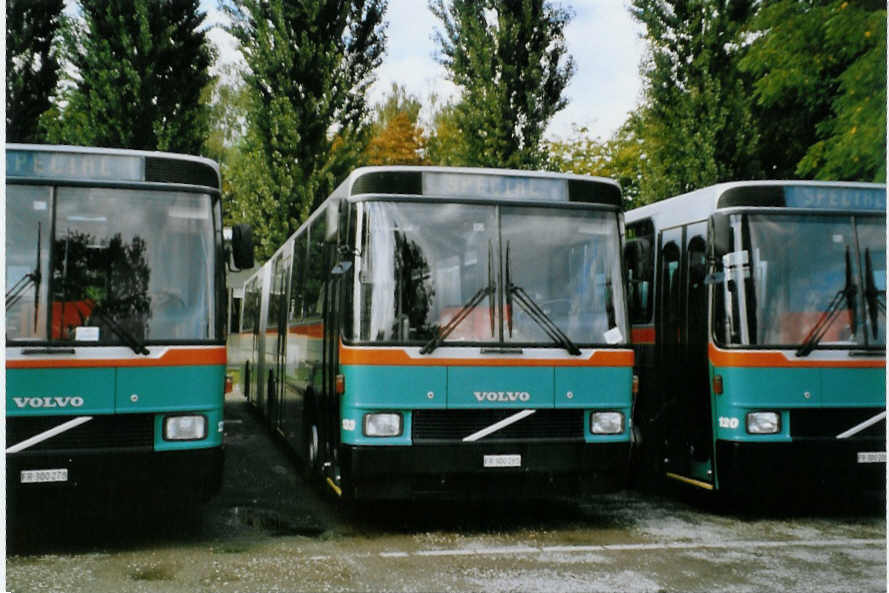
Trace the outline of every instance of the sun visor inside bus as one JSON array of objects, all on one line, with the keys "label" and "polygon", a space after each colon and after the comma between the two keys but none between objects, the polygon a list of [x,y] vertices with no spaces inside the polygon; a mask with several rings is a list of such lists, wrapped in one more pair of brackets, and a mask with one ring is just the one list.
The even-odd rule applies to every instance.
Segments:
[{"label": "sun visor inside bus", "polygon": [[719,197],[718,208],[725,208],[749,206],[754,207],[785,207],[786,203],[783,187],[778,185],[772,185],[770,186],[758,186],[737,187],[728,189]]},{"label": "sun visor inside bus", "polygon": [[145,161],[145,180],[150,182],[177,183],[200,185],[219,189],[219,176],[214,168],[204,163],[174,159],[155,157],[147,157]]},{"label": "sun visor inside bus", "polygon": [[360,176],[354,182],[351,189],[351,195],[370,194],[398,194],[413,195],[422,194],[422,173],[413,171],[381,171],[368,173]]}]

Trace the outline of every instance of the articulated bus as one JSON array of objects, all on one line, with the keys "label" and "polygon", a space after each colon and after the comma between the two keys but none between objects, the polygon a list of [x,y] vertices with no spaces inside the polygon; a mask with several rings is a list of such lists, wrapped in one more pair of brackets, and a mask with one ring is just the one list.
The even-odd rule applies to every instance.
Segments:
[{"label": "articulated bus", "polygon": [[245,285],[241,333],[253,336],[251,359],[244,372],[246,394],[270,425],[301,457],[309,476],[343,499],[469,498],[527,496],[545,497],[556,491],[604,491],[623,487],[629,460],[633,350],[630,345],[621,267],[619,186],[612,181],[580,176],[498,170],[407,167],[356,169]]},{"label": "articulated bus", "polygon": [[793,488],[885,488],[885,384],[886,197],[884,184],[786,181],[759,181],[719,184],[627,212],[625,254],[628,282],[628,299],[640,386],[635,411],[643,462],[649,472],[707,490],[720,490],[729,495],[753,492],[783,494]]},{"label": "articulated bus", "polygon": [[[7,489],[12,499],[42,500],[79,491],[107,493],[169,491],[188,501],[208,498],[220,487],[222,466],[223,387],[225,363],[225,254],[220,203],[220,182],[217,164],[207,159],[166,153],[74,147],[9,144],[6,148],[6,437]],[[240,255],[241,266],[251,264]]]}]

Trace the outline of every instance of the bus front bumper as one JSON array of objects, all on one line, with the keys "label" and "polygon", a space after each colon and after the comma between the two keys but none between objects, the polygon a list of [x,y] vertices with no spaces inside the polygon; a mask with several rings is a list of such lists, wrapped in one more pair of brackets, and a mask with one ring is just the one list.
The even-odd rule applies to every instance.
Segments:
[{"label": "bus front bumper", "polygon": [[716,463],[720,489],[751,490],[763,492],[779,492],[799,489],[829,492],[849,492],[867,490],[884,490],[886,483],[886,441],[882,439],[857,439],[853,440],[821,439],[806,439],[780,443],[748,443],[716,441]]},{"label": "bus front bumper", "polygon": [[447,499],[522,499],[545,498],[568,494],[589,494],[618,491],[626,486],[629,460],[629,442],[594,444],[580,443],[458,444],[399,447],[371,446],[342,446],[343,458],[355,499],[397,499],[420,498]]},{"label": "bus front bumper", "polygon": [[[25,505],[37,503],[54,496],[68,497],[74,494],[82,494],[102,505],[124,496],[157,501],[161,504],[203,502],[215,495],[221,487],[224,453],[221,447],[212,448],[157,452],[150,450],[81,450],[8,454],[6,458],[7,469],[6,486],[10,502]],[[53,481],[32,481],[35,475],[40,479],[47,479],[46,470],[64,470],[65,480],[59,480],[60,473],[49,474]]]}]

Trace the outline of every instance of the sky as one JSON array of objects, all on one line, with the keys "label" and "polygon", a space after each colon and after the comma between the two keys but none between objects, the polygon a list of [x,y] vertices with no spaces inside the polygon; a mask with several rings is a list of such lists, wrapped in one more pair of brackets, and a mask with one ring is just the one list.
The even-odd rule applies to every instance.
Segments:
[{"label": "sky", "polygon": [[[632,19],[626,6],[626,0],[559,0],[559,4],[571,8],[575,15],[565,31],[568,50],[575,60],[575,73],[565,92],[569,102],[566,108],[554,116],[545,135],[551,139],[570,137],[574,125],[587,127],[593,137],[608,139],[625,120],[628,113],[636,107],[641,91],[641,81],[638,72],[645,46],[641,36],[644,28]],[[394,83],[401,85],[427,105],[431,93],[445,99],[456,96],[457,88],[447,80],[446,71],[435,59],[437,49],[432,35],[441,25],[428,9],[426,0],[390,0],[386,18],[389,24],[387,51],[369,95],[372,103],[380,102]],[[208,35],[220,50],[220,64],[236,62],[239,58],[235,40],[219,27],[214,27]],[[207,13],[207,24],[217,25],[225,22],[225,17],[218,9],[216,0],[202,0],[201,6]]]}]

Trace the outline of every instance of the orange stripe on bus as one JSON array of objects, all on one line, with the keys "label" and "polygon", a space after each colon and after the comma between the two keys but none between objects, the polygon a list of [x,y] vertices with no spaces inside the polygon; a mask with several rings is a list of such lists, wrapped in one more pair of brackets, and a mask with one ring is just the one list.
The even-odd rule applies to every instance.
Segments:
[{"label": "orange stripe on bus", "polygon": [[597,351],[588,359],[539,359],[518,357],[512,358],[436,358],[432,357],[412,358],[405,350],[396,348],[370,348],[348,347],[341,344],[339,352],[341,365],[429,366],[479,366],[500,367],[504,366],[527,367],[632,367],[634,360],[634,354],[632,350]]},{"label": "orange stripe on bus", "polygon": [[212,348],[172,348],[158,358],[93,359],[82,358],[7,360],[6,369],[63,368],[96,368],[119,367],[145,367],[223,365],[227,363],[226,347],[216,347]]},{"label": "orange stripe on bus", "polygon": [[640,327],[631,329],[631,341],[635,344],[654,344],[655,342],[656,335],[654,327]]},{"label": "orange stripe on bus", "polygon": [[709,360],[714,367],[749,367],[810,368],[880,368],[886,366],[885,358],[873,359],[820,360],[804,359],[790,360],[783,352],[771,351],[739,351],[721,350],[711,343],[709,347]]},{"label": "orange stripe on bus", "polygon": [[324,324],[318,324],[291,326],[287,329],[289,334],[306,336],[314,338],[323,338],[324,334]]}]

